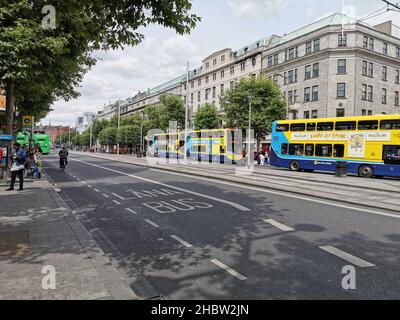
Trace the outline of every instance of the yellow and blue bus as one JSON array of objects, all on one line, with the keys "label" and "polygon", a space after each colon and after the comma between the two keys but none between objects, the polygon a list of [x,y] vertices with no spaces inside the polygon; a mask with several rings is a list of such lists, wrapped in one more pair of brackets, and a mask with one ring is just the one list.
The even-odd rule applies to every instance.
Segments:
[{"label": "yellow and blue bus", "polygon": [[235,162],[242,159],[241,148],[238,143],[241,139],[237,135],[234,130],[228,129],[214,129],[210,130],[202,130],[188,131],[188,137],[187,146],[185,146],[184,132],[157,134],[153,136],[152,146],[157,150],[157,157],[181,159],[184,157],[184,152],[187,152],[187,158],[196,161],[208,161],[224,163]]},{"label": "yellow and blue bus", "polygon": [[311,172],[315,170],[328,171],[334,171],[338,162],[344,162],[347,167],[347,172],[363,177],[381,177],[385,176],[400,177],[400,115],[378,115],[372,116],[294,120],[284,120],[274,122],[272,132],[271,156],[270,161],[272,166],[289,168],[294,171],[302,170]]}]

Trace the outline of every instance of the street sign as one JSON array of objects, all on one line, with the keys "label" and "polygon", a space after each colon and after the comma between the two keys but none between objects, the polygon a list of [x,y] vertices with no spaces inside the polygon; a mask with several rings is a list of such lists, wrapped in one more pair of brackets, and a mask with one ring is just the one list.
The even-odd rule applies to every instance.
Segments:
[{"label": "street sign", "polygon": [[22,120],[23,130],[32,130],[32,116],[23,116]]},{"label": "street sign", "polygon": [[13,136],[11,135],[6,135],[2,134],[1,136],[0,134],[0,141],[11,141],[13,140]]}]

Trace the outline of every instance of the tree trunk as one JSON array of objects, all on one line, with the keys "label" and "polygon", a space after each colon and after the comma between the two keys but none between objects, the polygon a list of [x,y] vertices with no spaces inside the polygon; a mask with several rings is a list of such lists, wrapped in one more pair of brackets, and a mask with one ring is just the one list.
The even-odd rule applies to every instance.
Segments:
[{"label": "tree trunk", "polygon": [[259,133],[257,133],[256,140],[256,148],[257,154],[260,150],[260,146],[261,138]]}]

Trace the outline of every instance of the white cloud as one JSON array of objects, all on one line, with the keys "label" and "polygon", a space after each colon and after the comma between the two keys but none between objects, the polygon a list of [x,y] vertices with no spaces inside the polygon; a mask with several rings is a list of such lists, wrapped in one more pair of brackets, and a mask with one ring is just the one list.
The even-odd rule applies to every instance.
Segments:
[{"label": "white cloud", "polygon": [[228,5],[230,6],[231,10],[234,15],[239,17],[256,18],[266,18],[270,15],[283,12],[288,6],[290,0],[229,0]]},{"label": "white cloud", "polygon": [[148,38],[139,46],[122,50],[98,52],[99,61],[85,77],[79,90],[81,95],[78,99],[67,102],[59,101],[51,108],[55,109],[41,123],[46,124],[50,122],[55,125],[62,125],[74,124],[76,118],[84,112],[96,112],[109,102],[130,97],[139,91],[144,91],[177,77],[186,72],[186,63],[189,58],[193,67],[197,67],[208,52],[191,42],[190,37],[174,35],[163,40]]}]

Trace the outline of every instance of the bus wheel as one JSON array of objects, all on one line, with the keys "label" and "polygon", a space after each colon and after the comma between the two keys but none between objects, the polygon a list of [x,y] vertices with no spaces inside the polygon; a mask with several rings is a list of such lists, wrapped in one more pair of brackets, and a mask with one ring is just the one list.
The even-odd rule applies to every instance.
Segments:
[{"label": "bus wheel", "polygon": [[291,161],[289,166],[290,170],[295,171],[299,171],[300,167],[299,162],[297,161]]},{"label": "bus wheel", "polygon": [[370,178],[374,176],[374,171],[372,167],[368,165],[364,165],[359,168],[359,176],[365,178]]}]

